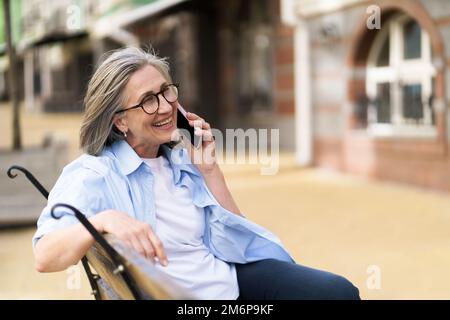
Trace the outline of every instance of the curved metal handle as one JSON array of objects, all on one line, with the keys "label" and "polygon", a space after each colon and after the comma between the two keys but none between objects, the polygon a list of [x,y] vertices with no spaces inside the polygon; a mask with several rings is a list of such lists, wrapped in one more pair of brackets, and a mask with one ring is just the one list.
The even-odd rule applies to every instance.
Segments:
[{"label": "curved metal handle", "polygon": [[[41,193],[48,200],[49,193],[35,177],[26,169],[20,166],[14,165],[7,170],[7,174],[9,178],[13,179],[18,175],[12,173],[13,170],[17,170],[23,172],[29,180]],[[91,286],[92,292],[96,300],[101,300],[101,297],[96,278],[98,276],[93,274],[89,266],[87,258],[84,255],[81,260]]]},{"label": "curved metal handle", "polygon": [[122,257],[120,255],[105,239],[95,228],[89,221],[79,210],[72,206],[64,203],[58,203],[53,205],[51,209],[51,216],[56,219],[60,219],[61,217],[56,216],[54,210],[59,207],[64,207],[72,211],[76,217],[106,252],[109,256],[116,267],[117,273],[121,273],[123,278],[127,284],[132,294],[136,300],[141,300],[142,298],[140,293],[132,278],[129,274],[127,269],[125,265],[122,261]]},{"label": "curved metal handle", "polygon": [[112,258],[114,262],[118,262],[120,265],[120,261],[117,261],[119,255],[109,244],[105,239],[95,228],[89,221],[84,214],[82,214],[79,210],[72,206],[68,204],[62,203],[58,203],[53,205],[51,209],[51,215],[54,219],[58,219],[62,218],[55,215],[55,210],[59,207],[63,207],[68,209],[72,211],[75,216],[94,238],[105,250],[108,254]]},{"label": "curved metal handle", "polygon": [[9,178],[13,179],[18,175],[12,173],[13,170],[17,170],[23,172],[28,179],[40,192],[46,199],[48,199],[49,193],[35,177],[26,169],[20,166],[14,165],[8,169],[7,174]]}]

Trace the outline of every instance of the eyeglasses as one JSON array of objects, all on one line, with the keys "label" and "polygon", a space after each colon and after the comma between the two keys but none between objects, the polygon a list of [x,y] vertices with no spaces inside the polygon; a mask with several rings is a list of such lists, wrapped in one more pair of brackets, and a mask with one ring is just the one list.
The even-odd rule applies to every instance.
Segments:
[{"label": "eyeglasses", "polygon": [[164,87],[160,92],[156,93],[147,93],[139,104],[128,108],[119,110],[115,112],[115,114],[129,110],[137,108],[142,108],[144,112],[150,115],[154,114],[158,111],[160,104],[159,97],[160,93],[168,103],[173,103],[177,101],[178,97],[178,84],[169,84]]}]

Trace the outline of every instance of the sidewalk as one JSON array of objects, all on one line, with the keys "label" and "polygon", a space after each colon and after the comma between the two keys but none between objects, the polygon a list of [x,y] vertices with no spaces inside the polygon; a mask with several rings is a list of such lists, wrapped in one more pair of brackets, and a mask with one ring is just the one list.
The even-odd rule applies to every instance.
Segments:
[{"label": "sidewalk", "polygon": [[[227,173],[227,179],[237,202],[249,218],[269,228],[279,236],[299,263],[344,275],[359,287],[362,297],[366,299],[450,299],[450,293],[450,230],[450,196],[394,184],[370,181],[315,169],[299,169],[287,164],[293,158],[283,154],[284,166],[275,177],[259,176],[253,172]],[[380,272],[380,289],[374,289],[375,276]]]},{"label": "sidewalk", "polygon": [[[67,140],[71,146],[69,156],[72,160],[79,154],[78,147],[78,134],[81,123],[81,114],[43,114],[24,112],[22,107],[21,112],[22,145],[25,147],[41,145],[48,134],[52,134],[59,139]],[[12,119],[10,107],[4,103],[0,103],[0,122],[2,130],[2,136],[0,140],[0,149],[10,148],[12,144]]]},{"label": "sidewalk", "polygon": [[[229,186],[241,209],[248,218],[268,228],[279,236],[298,263],[343,275],[352,281],[360,290],[363,299],[450,299],[450,196],[403,185],[372,181],[317,169],[303,169],[295,166],[292,154],[284,153],[280,157],[280,171],[275,176],[263,176],[259,174],[259,167],[255,165],[223,166]],[[68,289],[67,284],[72,274],[64,272],[43,276],[34,271],[31,244],[34,228],[16,230],[0,230],[0,298],[69,298],[90,298],[88,284],[82,272],[80,289]],[[41,116],[26,115],[23,119],[24,145],[31,145],[40,142],[44,131],[54,130],[59,134],[66,135],[71,142],[73,159],[78,152],[76,145],[80,116]],[[0,116],[2,120],[9,119],[9,113],[0,106]],[[9,140],[9,132],[4,136]],[[2,147],[6,144],[1,140]]]}]

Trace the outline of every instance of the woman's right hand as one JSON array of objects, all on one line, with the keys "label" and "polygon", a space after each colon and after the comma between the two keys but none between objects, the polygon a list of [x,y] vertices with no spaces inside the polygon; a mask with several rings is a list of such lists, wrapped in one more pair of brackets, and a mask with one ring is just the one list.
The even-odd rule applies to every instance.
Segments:
[{"label": "woman's right hand", "polygon": [[124,213],[113,210],[107,210],[99,213],[93,217],[92,221],[97,230],[101,232],[111,233],[126,244],[153,262],[155,261],[155,257],[157,257],[161,265],[165,266],[169,263],[161,241],[153,231],[149,224],[135,219]]}]

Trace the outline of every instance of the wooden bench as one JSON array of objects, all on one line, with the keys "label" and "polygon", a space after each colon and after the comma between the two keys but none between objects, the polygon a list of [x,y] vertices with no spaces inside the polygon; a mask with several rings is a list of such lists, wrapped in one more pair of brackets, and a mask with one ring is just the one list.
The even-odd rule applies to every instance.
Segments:
[{"label": "wooden bench", "polygon": [[[82,213],[72,206],[65,204],[56,204],[52,209],[52,216],[57,219],[53,212],[56,207],[63,206],[73,211],[78,220],[82,223],[95,239],[95,243],[89,250],[83,258],[82,263],[85,270],[92,289],[92,293],[97,300],[142,299],[150,300],[169,299],[195,299],[190,294],[172,282],[170,278],[141,255],[126,245],[114,236],[110,234],[105,235],[98,233]],[[24,168],[19,166],[11,166],[7,173],[10,178],[14,178],[16,175],[12,174],[12,170],[22,171],[30,181],[41,193],[46,198],[48,198],[48,192],[32,174]],[[91,266],[96,272],[92,273]]]},{"label": "wooden bench", "polygon": [[101,300],[132,299],[147,299],[156,300],[179,299],[192,299],[193,297],[184,290],[173,283],[163,272],[159,270],[150,262],[112,235],[108,234],[104,238],[121,257],[123,264],[117,265],[98,242],[87,252],[86,256],[89,263],[97,272],[96,279],[99,293]]}]

